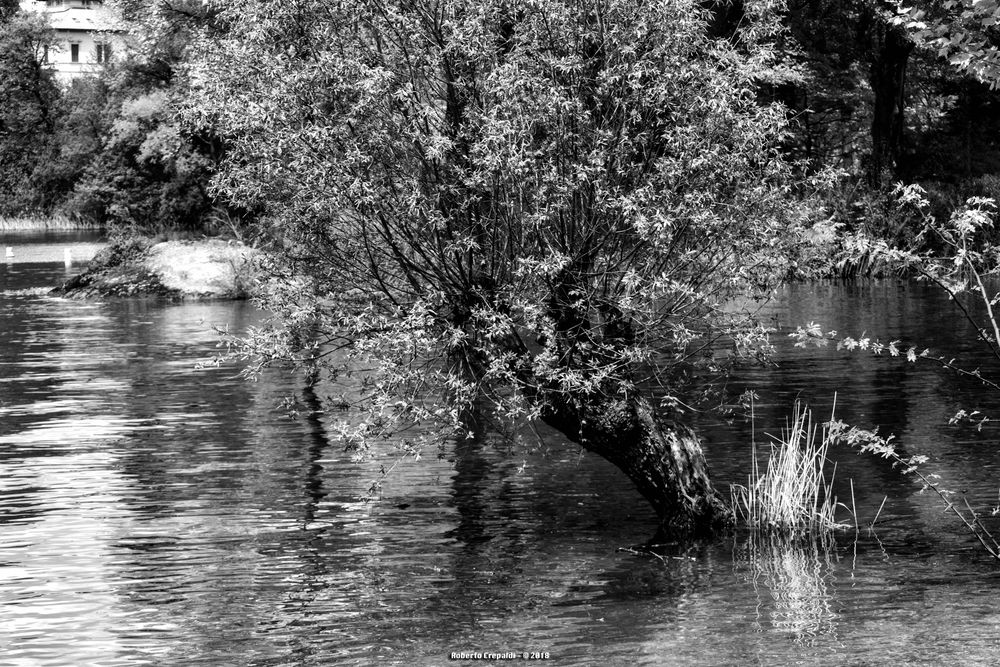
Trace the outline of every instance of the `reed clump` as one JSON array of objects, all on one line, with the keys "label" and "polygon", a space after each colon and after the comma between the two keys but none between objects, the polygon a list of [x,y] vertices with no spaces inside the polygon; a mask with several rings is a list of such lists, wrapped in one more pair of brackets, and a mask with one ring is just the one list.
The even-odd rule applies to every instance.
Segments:
[{"label": "reed clump", "polygon": [[791,419],[779,438],[771,437],[769,457],[763,469],[759,464],[756,438],[752,440],[751,468],[746,485],[731,485],[732,505],[737,524],[751,530],[777,533],[796,536],[821,534],[848,527],[836,521],[837,500],[832,491],[836,468],[835,464],[828,478],[826,473],[827,453],[830,445],[835,439],[827,425],[814,425],[811,410],[796,401]]},{"label": "reed clump", "polygon": [[57,230],[96,230],[101,229],[100,225],[64,215],[54,216],[26,216],[8,217],[0,216],[0,231],[34,231]]}]

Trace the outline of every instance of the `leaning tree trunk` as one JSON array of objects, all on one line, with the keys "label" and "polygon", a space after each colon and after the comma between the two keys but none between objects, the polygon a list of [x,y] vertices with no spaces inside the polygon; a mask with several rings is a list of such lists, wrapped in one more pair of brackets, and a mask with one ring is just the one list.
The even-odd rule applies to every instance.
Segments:
[{"label": "leaning tree trunk", "polygon": [[658,417],[653,406],[646,398],[601,399],[572,404],[558,400],[550,403],[543,413],[543,420],[586,449],[603,457],[622,470],[656,511],[659,521],[659,529],[654,541],[666,540],[710,534],[722,525],[728,515],[725,505],[712,486],[706,461],[698,438],[689,427],[667,422]]}]

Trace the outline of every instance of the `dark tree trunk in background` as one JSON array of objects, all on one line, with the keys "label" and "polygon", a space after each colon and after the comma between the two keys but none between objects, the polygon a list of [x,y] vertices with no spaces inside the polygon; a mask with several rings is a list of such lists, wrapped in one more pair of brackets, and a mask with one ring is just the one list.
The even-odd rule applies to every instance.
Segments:
[{"label": "dark tree trunk in background", "polygon": [[900,152],[904,124],[906,68],[913,45],[900,27],[888,25],[879,18],[874,18],[870,24],[871,42],[869,80],[874,96],[871,130],[872,148],[867,176],[871,185],[876,188],[881,187],[886,176],[894,177]]},{"label": "dark tree trunk in background", "polygon": [[571,405],[567,402],[552,401],[543,413],[543,420],[586,449],[608,460],[625,473],[656,512],[659,520],[659,529],[654,541],[691,537],[710,534],[719,528],[727,519],[727,510],[712,485],[700,441],[691,429],[678,424],[668,423],[658,417],[652,404],[646,398],[595,400]]}]

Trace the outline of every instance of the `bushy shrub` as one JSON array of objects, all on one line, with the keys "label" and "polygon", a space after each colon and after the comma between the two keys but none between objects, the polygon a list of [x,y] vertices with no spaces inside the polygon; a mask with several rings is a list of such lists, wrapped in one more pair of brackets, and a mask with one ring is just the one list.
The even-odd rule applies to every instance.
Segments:
[{"label": "bushy shrub", "polygon": [[89,264],[90,271],[98,271],[103,269],[125,265],[136,261],[142,258],[153,244],[148,238],[131,235],[119,235],[111,238],[111,243],[96,254]]},{"label": "bushy shrub", "polygon": [[204,218],[213,208],[205,186],[212,172],[211,160],[195,151],[190,140],[174,123],[169,90],[154,90],[133,95],[122,101],[105,137],[101,150],[93,159],[66,205],[66,209],[86,219],[96,219],[113,227],[134,233],[149,234],[166,229],[200,229]]}]

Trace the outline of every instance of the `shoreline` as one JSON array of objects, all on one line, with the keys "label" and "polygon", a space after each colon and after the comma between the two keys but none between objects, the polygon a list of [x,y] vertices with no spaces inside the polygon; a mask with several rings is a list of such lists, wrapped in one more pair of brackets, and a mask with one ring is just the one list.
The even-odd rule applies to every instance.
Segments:
[{"label": "shoreline", "polygon": [[154,244],[146,239],[134,239],[124,243],[108,246],[95,256],[86,270],[53,289],[51,293],[69,298],[82,299],[116,297],[150,297],[171,300],[242,300],[250,297],[254,290],[258,251],[239,242],[210,239],[195,241],[167,241]]},{"label": "shoreline", "polygon": [[37,218],[25,216],[26,217],[0,217],[0,233],[7,232],[58,231],[75,231],[100,232],[105,230],[104,225],[86,223],[62,217],[52,218]]}]

